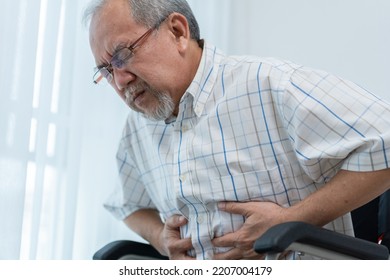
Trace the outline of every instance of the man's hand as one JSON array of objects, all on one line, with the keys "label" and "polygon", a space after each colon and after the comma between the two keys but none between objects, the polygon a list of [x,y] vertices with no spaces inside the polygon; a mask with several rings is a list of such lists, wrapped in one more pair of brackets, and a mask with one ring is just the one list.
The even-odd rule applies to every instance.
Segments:
[{"label": "man's hand", "polygon": [[191,239],[181,239],[180,232],[180,227],[187,223],[186,217],[177,215],[168,218],[165,223],[163,223],[159,214],[155,209],[142,209],[135,212],[126,218],[124,222],[130,228],[150,243],[161,254],[175,260],[188,260],[193,259],[186,254],[188,250],[192,249]]},{"label": "man's hand", "polygon": [[274,203],[268,202],[223,202],[219,204],[220,210],[234,214],[238,214],[245,217],[245,222],[241,229],[237,231],[214,239],[212,244],[216,247],[234,247],[230,251],[214,255],[214,258],[218,260],[227,259],[261,259],[264,257],[256,253],[253,249],[254,242],[259,237],[270,227],[283,221],[283,215],[285,208],[282,207]]},{"label": "man's hand", "polygon": [[175,215],[167,219],[165,223],[164,228],[162,232],[160,242],[160,246],[163,250],[163,254],[168,256],[172,260],[193,260],[193,258],[187,255],[188,250],[192,249],[192,243],[190,238],[181,239],[180,232],[180,227],[186,224],[188,222],[184,216]]},{"label": "man's hand", "polygon": [[324,186],[298,203],[287,208],[282,207],[270,202],[224,202],[219,204],[220,210],[244,216],[246,220],[242,228],[235,232],[214,239],[213,244],[217,247],[233,247],[233,249],[225,253],[215,255],[215,259],[247,259],[256,257],[252,247],[256,239],[262,235],[265,231],[274,225],[284,222],[293,221],[303,221],[318,226],[322,226],[370,201],[390,188],[390,168],[388,169],[371,172],[357,172],[341,170]]}]

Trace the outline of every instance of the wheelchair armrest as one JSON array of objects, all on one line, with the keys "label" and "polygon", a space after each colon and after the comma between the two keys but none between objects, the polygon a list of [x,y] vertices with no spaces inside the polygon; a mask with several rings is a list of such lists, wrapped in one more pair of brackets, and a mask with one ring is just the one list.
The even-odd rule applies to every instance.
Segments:
[{"label": "wheelchair armrest", "polygon": [[134,256],[133,259],[156,259],[167,260],[168,258],[162,255],[155,249],[151,245],[134,241],[124,240],[120,240],[118,241],[114,241],[106,245],[96,252],[93,256],[93,260],[114,260],[126,258],[126,256]]},{"label": "wheelchair armrest", "polygon": [[[261,237],[257,239],[254,245],[254,250],[259,254],[271,253],[275,254],[290,250],[296,250],[296,244],[302,244],[312,246],[316,248],[327,250],[340,255],[350,256],[351,258],[372,260],[385,259],[389,259],[389,252],[387,247],[375,243],[349,236],[305,223],[301,222],[288,222],[274,226],[264,233]],[[300,250],[303,252],[310,254],[308,251]]]}]

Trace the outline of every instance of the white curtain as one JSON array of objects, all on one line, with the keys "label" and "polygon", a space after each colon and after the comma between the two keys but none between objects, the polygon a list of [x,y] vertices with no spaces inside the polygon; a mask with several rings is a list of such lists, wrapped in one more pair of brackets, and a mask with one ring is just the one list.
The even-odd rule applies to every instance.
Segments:
[{"label": "white curtain", "polygon": [[[127,109],[109,87],[101,88],[93,86],[91,79],[94,62],[89,49],[87,28],[81,24],[81,15],[88,0],[0,0],[0,222],[0,259],[90,259],[94,251],[108,242],[117,239],[140,239],[105,212],[101,205],[116,180],[115,153]],[[360,83],[386,99],[390,94],[387,86],[390,42],[389,26],[390,0],[344,0],[315,1],[309,0],[190,0],[190,4],[199,20],[203,37],[229,53],[277,56],[334,72]]]},{"label": "white curtain", "polygon": [[0,219],[0,259],[88,259],[99,246],[120,236],[121,231],[125,234],[124,228],[105,213],[100,205],[115,180],[115,167],[114,154],[124,120],[126,109],[108,88],[99,89],[92,86],[91,77],[94,64],[89,50],[87,30],[81,23],[81,14],[87,1],[51,0],[1,0],[0,17]]}]

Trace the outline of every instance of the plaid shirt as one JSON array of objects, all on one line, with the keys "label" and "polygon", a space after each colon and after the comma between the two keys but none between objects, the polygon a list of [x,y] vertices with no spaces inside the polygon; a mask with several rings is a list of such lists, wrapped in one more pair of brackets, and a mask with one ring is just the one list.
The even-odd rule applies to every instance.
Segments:
[{"label": "plaid shirt", "polygon": [[[135,211],[145,208],[156,208],[164,219],[178,213],[188,218],[188,224],[181,228],[182,237],[192,237],[194,250],[189,253],[200,259],[211,259],[214,253],[223,251],[229,248],[213,248],[211,239],[238,230],[244,223],[244,217],[219,211],[216,204],[220,201],[271,201],[287,207],[298,202],[325,184],[341,169],[356,171],[370,171],[388,168],[388,161],[390,142],[390,109],[388,104],[355,84],[325,72],[311,69],[285,61],[275,59],[244,56],[227,56],[206,42],[200,66],[192,83],[182,98],[177,118],[166,122],[154,122],[146,119],[134,112],[129,113],[117,154],[120,182],[111,197],[106,202],[105,207],[119,219],[123,219]],[[347,234],[353,234],[350,214],[331,222],[325,227]]]}]

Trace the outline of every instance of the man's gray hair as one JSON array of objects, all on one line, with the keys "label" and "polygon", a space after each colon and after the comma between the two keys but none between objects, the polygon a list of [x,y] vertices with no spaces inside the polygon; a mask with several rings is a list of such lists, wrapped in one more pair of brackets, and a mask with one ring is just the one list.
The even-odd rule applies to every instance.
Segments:
[{"label": "man's gray hair", "polygon": [[[185,16],[188,22],[190,31],[191,38],[197,41],[200,41],[200,31],[198,23],[189,5],[186,0],[127,0],[131,8],[131,15],[136,22],[148,28],[151,28],[155,26],[170,15],[175,12],[179,13]],[[86,9],[83,16],[83,20],[85,23],[89,22],[93,15],[100,11],[109,0],[93,0]]]}]

